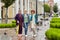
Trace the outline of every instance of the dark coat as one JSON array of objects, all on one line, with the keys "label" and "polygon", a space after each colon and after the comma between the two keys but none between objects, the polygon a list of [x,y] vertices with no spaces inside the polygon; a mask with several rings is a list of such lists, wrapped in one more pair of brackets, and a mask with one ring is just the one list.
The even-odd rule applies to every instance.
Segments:
[{"label": "dark coat", "polygon": [[[16,25],[19,25],[19,29],[18,33],[21,34],[22,34],[22,28],[24,20],[23,15],[18,13],[18,15],[17,13],[15,17],[16,23]],[[18,20],[19,22],[20,23],[17,22]]]}]

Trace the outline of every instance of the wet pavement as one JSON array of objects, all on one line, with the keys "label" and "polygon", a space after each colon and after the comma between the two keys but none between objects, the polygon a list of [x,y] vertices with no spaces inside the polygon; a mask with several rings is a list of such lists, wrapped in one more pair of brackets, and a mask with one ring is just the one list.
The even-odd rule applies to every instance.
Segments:
[{"label": "wet pavement", "polygon": [[[47,31],[50,27],[49,23],[50,25],[50,19],[51,21],[50,17],[48,21],[43,21],[43,22],[42,26],[38,26],[39,30],[37,32],[37,36],[35,37],[32,36],[33,32],[32,34],[32,31],[28,31],[28,37],[27,35],[26,39],[25,38],[24,36],[23,39],[24,40],[43,40],[47,40],[45,35],[46,29]],[[24,33],[23,32],[23,34],[24,34]]]},{"label": "wet pavement", "polygon": [[[49,26],[51,18],[48,19],[50,20],[44,21],[43,19],[42,24],[42,26],[36,26],[40,29],[38,29],[36,35],[38,36],[34,37],[32,36],[33,32],[29,29],[31,28],[28,28],[28,36],[26,38],[24,35],[24,27],[23,29],[23,33],[22,40],[47,40],[45,35],[46,29],[47,31],[50,27],[50,24]],[[0,35],[0,39],[1,40],[1,38],[6,37],[7,38],[11,38],[8,40],[18,40],[18,37],[17,37],[15,29],[14,30],[14,31],[9,32],[8,30],[8,34],[13,34],[12,35],[14,34],[14,36],[9,36],[11,35],[4,36],[2,33],[4,32],[0,30],[0,31],[2,35]],[[11,29],[10,28],[10,30],[11,30]],[[11,33],[11,32],[12,32],[13,33]],[[3,36],[4,37],[2,37],[2,36]],[[4,39],[2,39],[2,40],[3,40]]]}]

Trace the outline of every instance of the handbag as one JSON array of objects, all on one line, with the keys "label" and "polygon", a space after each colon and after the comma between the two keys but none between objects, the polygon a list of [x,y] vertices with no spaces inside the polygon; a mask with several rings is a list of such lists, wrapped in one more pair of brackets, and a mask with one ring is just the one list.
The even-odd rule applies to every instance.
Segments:
[{"label": "handbag", "polygon": [[19,28],[19,24],[16,29],[16,34],[18,35]]}]

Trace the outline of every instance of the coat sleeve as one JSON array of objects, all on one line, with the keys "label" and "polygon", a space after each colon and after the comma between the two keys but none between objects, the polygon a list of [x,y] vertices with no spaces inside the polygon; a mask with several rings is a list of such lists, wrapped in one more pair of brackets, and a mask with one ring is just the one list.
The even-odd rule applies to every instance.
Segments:
[{"label": "coat sleeve", "polygon": [[16,25],[18,25],[17,20],[18,22],[17,16],[16,14],[15,18],[16,22]]},{"label": "coat sleeve", "polygon": [[24,15],[22,15],[22,21],[24,24]]},{"label": "coat sleeve", "polygon": [[28,23],[30,23],[30,19],[28,14]]},{"label": "coat sleeve", "polygon": [[35,14],[35,22],[37,25],[38,21],[38,15]]}]

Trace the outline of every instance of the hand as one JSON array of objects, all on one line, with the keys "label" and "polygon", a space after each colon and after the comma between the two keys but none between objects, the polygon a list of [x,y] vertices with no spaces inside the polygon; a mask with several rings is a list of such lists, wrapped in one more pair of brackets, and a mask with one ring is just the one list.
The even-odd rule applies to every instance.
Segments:
[{"label": "hand", "polygon": [[19,23],[19,21],[16,22]]}]

